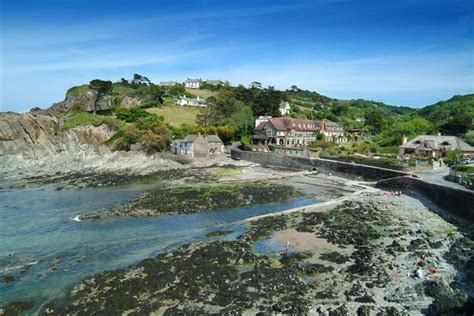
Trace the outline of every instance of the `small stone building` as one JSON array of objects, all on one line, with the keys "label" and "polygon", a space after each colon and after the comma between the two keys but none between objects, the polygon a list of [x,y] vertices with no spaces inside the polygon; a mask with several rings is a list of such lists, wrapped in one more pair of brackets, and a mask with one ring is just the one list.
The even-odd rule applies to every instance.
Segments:
[{"label": "small stone building", "polygon": [[224,152],[224,146],[222,140],[216,135],[201,135],[200,133],[196,135],[188,135],[185,139],[179,140],[181,139],[174,140],[171,145],[171,151],[175,154],[181,156],[186,156],[190,158],[205,158],[214,155],[220,154]]}]

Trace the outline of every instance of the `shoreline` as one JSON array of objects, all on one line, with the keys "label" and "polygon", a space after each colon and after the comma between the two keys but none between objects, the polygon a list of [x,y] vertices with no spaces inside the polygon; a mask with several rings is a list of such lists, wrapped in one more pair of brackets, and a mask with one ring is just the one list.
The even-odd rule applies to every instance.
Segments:
[{"label": "shoreline", "polygon": [[[339,189],[344,195],[324,202],[246,218],[228,225],[249,224],[244,233],[230,240],[216,233],[214,237],[181,246],[176,250],[161,253],[157,256],[119,270],[110,270],[84,279],[68,291],[64,301],[55,299],[43,305],[41,312],[78,314],[87,307],[89,311],[123,311],[134,310],[138,313],[206,313],[217,312],[256,313],[260,311],[278,313],[330,313],[353,314],[361,310],[386,313],[419,313],[442,308],[449,301],[448,309],[463,301],[469,300],[468,293],[451,287],[456,277],[454,269],[472,269],[464,258],[456,264],[447,262],[454,246],[465,252],[474,251],[472,240],[459,233],[459,229],[444,220],[417,199],[407,196],[391,198],[378,194],[384,190],[369,186],[367,182],[354,181],[334,176],[316,175],[312,172],[273,172],[277,174],[264,176],[277,183],[287,183],[311,192],[322,182],[326,188]],[[430,260],[435,263],[441,278],[411,279],[406,276],[421,251],[430,250]],[[256,171],[265,174],[266,169],[251,169],[252,173],[222,174],[216,183],[223,184],[244,181]],[[286,256],[282,248],[285,240],[290,240],[291,251]],[[416,295],[414,303],[407,303],[403,295]],[[0,308],[6,310],[17,306],[12,302]],[[457,298],[450,296],[449,291],[463,294]],[[315,181],[310,183],[301,178],[302,174]],[[397,293],[395,285],[399,287],[403,293]],[[229,301],[226,296],[235,297],[234,301]],[[255,284],[255,278],[264,278]],[[154,279],[157,274],[164,280]],[[175,184],[183,183],[180,177]],[[263,181],[254,178],[249,182]],[[443,288],[444,281],[450,288]],[[120,302],[125,293],[127,298]]]}]

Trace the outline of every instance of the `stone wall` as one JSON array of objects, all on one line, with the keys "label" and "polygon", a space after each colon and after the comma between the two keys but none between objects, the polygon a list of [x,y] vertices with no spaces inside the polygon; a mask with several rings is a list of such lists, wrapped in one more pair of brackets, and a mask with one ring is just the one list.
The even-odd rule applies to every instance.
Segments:
[{"label": "stone wall", "polygon": [[377,187],[406,191],[413,191],[421,194],[428,198],[435,204],[447,211],[471,222],[474,222],[474,191],[470,191],[436,184],[427,182],[417,178],[403,176],[396,178],[382,180],[377,182]]},{"label": "stone wall", "polygon": [[474,222],[474,192],[430,183],[411,176],[407,173],[399,171],[364,165],[321,159],[312,159],[301,157],[286,156],[273,153],[257,152],[248,152],[233,148],[231,151],[231,156],[250,161],[266,166],[273,166],[298,169],[316,169],[322,172],[330,172],[336,175],[352,178],[357,177],[367,180],[377,180],[377,187],[395,190],[409,191],[413,191],[423,195],[429,199],[435,204],[447,211],[471,222]]},{"label": "stone wall", "polygon": [[402,176],[407,175],[407,173],[399,171],[377,167],[322,159],[312,159],[304,157],[299,157],[283,155],[269,152],[254,152],[244,151],[233,148],[231,151],[231,156],[250,161],[266,166],[271,166],[295,169],[303,169],[310,170],[315,169],[319,171],[352,178],[357,178],[359,177],[366,180],[377,180]]}]

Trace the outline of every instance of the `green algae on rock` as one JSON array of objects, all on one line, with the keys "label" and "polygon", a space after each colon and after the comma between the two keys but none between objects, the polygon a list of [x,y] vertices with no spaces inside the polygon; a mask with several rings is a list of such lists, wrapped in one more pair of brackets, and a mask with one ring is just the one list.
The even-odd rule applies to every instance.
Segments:
[{"label": "green algae on rock", "polygon": [[268,203],[286,200],[299,195],[299,192],[290,186],[275,183],[265,182],[253,182],[250,183],[204,185],[189,187],[168,188],[164,189],[160,187],[154,188],[147,191],[134,201],[120,206],[103,214],[90,214],[82,215],[80,219],[98,219],[100,218],[130,216],[134,217],[139,216],[157,216],[163,214],[190,213],[236,207],[259,203]]}]

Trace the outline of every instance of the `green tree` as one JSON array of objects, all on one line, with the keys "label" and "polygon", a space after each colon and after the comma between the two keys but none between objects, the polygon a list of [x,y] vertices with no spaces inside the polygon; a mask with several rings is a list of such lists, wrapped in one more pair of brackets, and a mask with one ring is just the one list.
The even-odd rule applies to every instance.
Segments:
[{"label": "green tree", "polygon": [[472,146],[474,146],[474,130],[471,130],[467,132],[464,136],[464,140],[469,144]]},{"label": "green tree", "polygon": [[373,109],[373,110],[365,114],[364,118],[366,123],[370,128],[372,132],[378,133],[382,131],[386,126],[386,121],[384,117],[385,116],[383,112],[379,109]]},{"label": "green tree", "polygon": [[94,103],[93,115],[94,114],[95,116],[96,112],[97,104],[100,98],[112,92],[112,82],[110,81],[105,81],[97,79],[90,81],[89,86],[92,90],[96,91],[97,95],[97,97]]},{"label": "green tree", "polygon": [[458,149],[454,149],[456,150],[448,150],[444,159],[444,162],[449,165],[451,165],[455,163],[461,159],[462,155],[462,151]]}]

